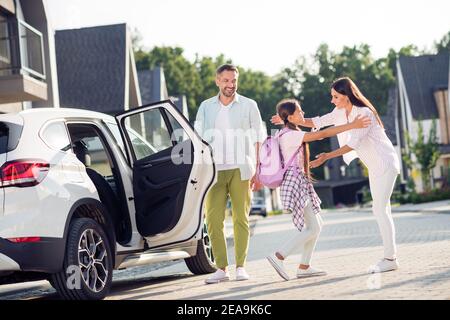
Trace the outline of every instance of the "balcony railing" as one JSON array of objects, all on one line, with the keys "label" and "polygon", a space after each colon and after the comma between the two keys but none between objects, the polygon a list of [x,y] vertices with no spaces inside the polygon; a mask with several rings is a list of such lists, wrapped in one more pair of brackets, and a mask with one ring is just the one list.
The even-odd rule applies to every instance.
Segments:
[{"label": "balcony railing", "polygon": [[43,37],[42,33],[23,21],[18,19],[0,20],[0,75],[26,74],[41,80],[45,80],[45,67],[44,56]]}]

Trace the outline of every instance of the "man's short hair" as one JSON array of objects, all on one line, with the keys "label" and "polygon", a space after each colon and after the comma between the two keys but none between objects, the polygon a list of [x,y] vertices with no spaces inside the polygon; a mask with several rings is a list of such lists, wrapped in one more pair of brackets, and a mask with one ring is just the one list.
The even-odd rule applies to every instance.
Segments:
[{"label": "man's short hair", "polygon": [[218,75],[225,71],[234,71],[239,74],[238,68],[235,66],[231,64],[224,64],[219,67],[218,67],[216,71],[216,75]]}]

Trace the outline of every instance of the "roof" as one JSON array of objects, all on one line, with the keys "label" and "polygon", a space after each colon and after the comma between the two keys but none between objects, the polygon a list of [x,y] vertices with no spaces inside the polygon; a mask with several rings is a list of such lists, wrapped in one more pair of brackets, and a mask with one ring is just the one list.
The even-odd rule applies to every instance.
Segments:
[{"label": "roof", "polygon": [[393,145],[397,145],[396,128],[396,120],[397,122],[396,112],[398,104],[398,94],[397,87],[394,87],[389,90],[388,94],[388,98],[386,115],[380,117],[383,124],[385,128],[386,133]]},{"label": "roof", "polygon": [[149,104],[163,100],[167,100],[169,98],[168,96],[166,84],[164,75],[162,67],[156,67],[151,70],[138,70],[138,77],[139,87],[141,94],[142,104],[145,105]]},{"label": "roof", "polygon": [[439,116],[435,102],[434,95],[434,91],[444,88],[448,88],[449,78],[449,67],[450,53],[445,52],[437,55],[427,55],[415,57],[410,57],[400,56],[399,63],[405,84],[406,90],[412,113],[414,119],[419,120],[438,118]]},{"label": "roof", "polygon": [[68,107],[88,108],[94,106],[96,111],[108,113],[114,113],[124,110],[125,99],[126,65],[127,54],[126,45],[126,24],[113,25],[56,31],[55,36],[55,41],[58,76],[58,81],[60,96],[60,106]]}]

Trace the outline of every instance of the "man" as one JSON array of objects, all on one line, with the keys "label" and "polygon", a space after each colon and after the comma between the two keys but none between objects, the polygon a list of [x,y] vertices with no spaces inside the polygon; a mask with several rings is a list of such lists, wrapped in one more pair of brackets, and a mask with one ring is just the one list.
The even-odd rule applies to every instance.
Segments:
[{"label": "man", "polygon": [[224,233],[224,224],[227,200],[229,195],[231,202],[236,264],[236,280],[248,280],[249,276],[244,268],[246,260],[250,237],[248,216],[251,204],[251,191],[262,188],[255,176],[259,146],[263,141],[266,135],[263,128],[260,113],[255,101],[237,94],[239,70],[234,66],[226,63],[217,69],[215,82],[219,89],[219,94],[201,103],[196,117],[195,128],[205,141],[211,144],[214,152],[214,159],[218,173],[217,183],[210,189],[206,199],[206,221],[216,265],[218,270],[204,281],[208,284],[229,280],[226,239]]}]

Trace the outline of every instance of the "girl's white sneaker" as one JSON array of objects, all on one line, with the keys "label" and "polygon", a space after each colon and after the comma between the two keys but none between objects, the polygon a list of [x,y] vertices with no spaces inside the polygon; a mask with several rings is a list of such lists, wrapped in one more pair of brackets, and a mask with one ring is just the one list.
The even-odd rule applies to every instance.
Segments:
[{"label": "girl's white sneaker", "polygon": [[266,257],[269,262],[276,271],[283,279],[288,280],[289,280],[289,276],[286,271],[283,264],[283,261],[279,259],[274,254],[271,255]]},{"label": "girl's white sneaker", "polygon": [[302,278],[318,276],[322,276],[327,275],[327,272],[323,270],[317,269],[310,266],[309,268],[304,270],[298,268],[297,271],[297,278]]},{"label": "girl's white sneaker", "polygon": [[396,258],[395,260],[382,259],[375,265],[369,267],[368,272],[369,273],[378,273],[392,271],[396,270],[399,268],[399,264]]}]

